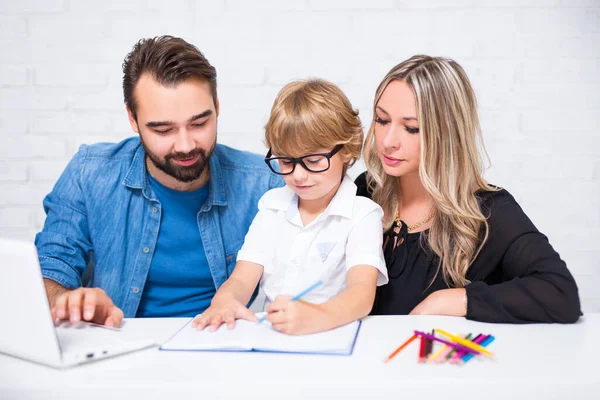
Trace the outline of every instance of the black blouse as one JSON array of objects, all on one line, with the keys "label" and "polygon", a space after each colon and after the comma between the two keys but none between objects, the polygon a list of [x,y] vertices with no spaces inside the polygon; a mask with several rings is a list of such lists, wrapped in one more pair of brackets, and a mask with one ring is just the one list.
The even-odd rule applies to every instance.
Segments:
[{"label": "black blouse", "polygon": [[[465,287],[468,301],[466,318],[485,322],[508,323],[548,322],[569,323],[577,321],[581,313],[577,286],[565,263],[549,243],[547,237],[538,231],[508,191],[502,189],[495,192],[480,190],[475,193],[484,215],[488,217],[489,235],[486,243],[468,270],[466,277],[471,283]],[[449,287],[444,281],[441,271],[436,275],[439,259],[431,250],[425,240],[422,245],[420,238],[422,232],[410,233],[406,231],[405,223],[399,234],[404,240],[398,247],[383,246],[389,277],[389,283],[378,288],[372,315],[407,314],[432,292]],[[358,187],[357,194],[370,198],[371,194],[366,187],[366,171],[354,181]],[[393,227],[384,234],[384,244],[393,240],[394,231]]]}]

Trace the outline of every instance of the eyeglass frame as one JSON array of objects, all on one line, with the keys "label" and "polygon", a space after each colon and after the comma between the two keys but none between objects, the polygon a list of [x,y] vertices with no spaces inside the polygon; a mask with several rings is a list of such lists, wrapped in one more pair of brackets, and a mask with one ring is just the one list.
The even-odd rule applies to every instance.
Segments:
[{"label": "eyeglass frame", "polygon": [[[290,157],[271,157],[272,153],[270,148],[264,159],[265,163],[268,165],[272,172],[279,175],[289,175],[293,173],[297,164],[299,164],[307,171],[313,173],[319,173],[327,171],[331,165],[331,157],[332,157],[341,150],[345,146],[342,144],[337,144],[330,152],[326,153],[317,153],[305,155],[301,157],[296,158]],[[316,171],[311,170],[304,162],[303,159],[310,157],[314,157],[316,156],[321,156],[326,158],[328,162],[327,168],[322,170]],[[270,162],[273,161],[277,161],[278,160],[286,160],[292,162],[292,168],[289,172],[283,173],[274,169]]]}]

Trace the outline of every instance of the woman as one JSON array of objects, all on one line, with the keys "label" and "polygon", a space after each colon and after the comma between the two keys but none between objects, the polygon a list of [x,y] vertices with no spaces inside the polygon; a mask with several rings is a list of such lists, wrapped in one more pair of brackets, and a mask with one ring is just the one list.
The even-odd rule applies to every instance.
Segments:
[{"label": "woman", "polygon": [[376,201],[384,210],[384,251],[389,277],[389,284],[379,288],[372,314],[431,314],[461,316],[474,320],[504,323],[551,322],[574,323],[581,314],[577,286],[565,264],[507,191],[487,183],[483,178],[483,148],[474,92],[464,71],[457,63],[449,59],[425,56],[414,56],[393,68],[378,87],[374,104],[374,117],[366,139],[364,156],[368,171],[357,178],[358,193]]}]

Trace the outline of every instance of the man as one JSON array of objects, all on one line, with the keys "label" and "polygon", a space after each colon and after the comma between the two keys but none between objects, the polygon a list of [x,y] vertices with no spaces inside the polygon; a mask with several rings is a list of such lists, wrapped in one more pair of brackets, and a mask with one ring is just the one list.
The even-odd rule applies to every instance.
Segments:
[{"label": "man", "polygon": [[[259,198],[268,190],[283,184],[280,178],[271,173],[261,157],[216,144],[219,104],[216,88],[216,71],[197,48],[181,39],[165,36],[138,41],[123,63],[123,86],[126,108],[132,129],[140,135],[116,144],[99,144],[81,147],[44,201],[47,216],[43,230],[35,238],[49,303],[54,318],[90,321],[111,326],[119,326],[123,317],[194,316],[208,307],[216,290],[232,272],[245,235],[256,212]],[[93,270],[85,270],[93,255]],[[90,282],[83,282],[84,271]]]}]

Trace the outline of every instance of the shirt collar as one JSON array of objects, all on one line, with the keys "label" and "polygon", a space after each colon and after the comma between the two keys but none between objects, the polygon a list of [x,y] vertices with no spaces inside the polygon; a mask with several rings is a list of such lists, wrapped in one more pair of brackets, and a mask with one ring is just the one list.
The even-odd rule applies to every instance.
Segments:
[{"label": "shirt collar", "polygon": [[[357,187],[348,175],[345,175],[335,195],[322,215],[324,217],[328,215],[336,215],[350,219],[352,218]],[[298,212],[298,197],[293,190],[286,185],[277,190],[277,196],[271,196],[265,206],[267,208],[276,210],[286,212],[286,218],[291,221]]]},{"label": "shirt collar", "polygon": [[[219,160],[219,145],[217,145],[214,152],[209,159],[210,176],[209,181],[209,192],[208,197],[201,211],[208,211],[213,205],[220,206],[227,206],[227,199],[224,182],[223,172]],[[123,185],[135,189],[141,189],[145,197],[151,200],[156,200],[149,183],[145,161],[145,152],[141,142],[134,155],[128,171],[123,181]]]},{"label": "shirt collar", "polygon": [[355,199],[356,197],[357,187],[349,176],[345,175],[339,188],[329,205],[326,211],[330,215],[337,215],[347,219],[351,219],[353,215]]}]

